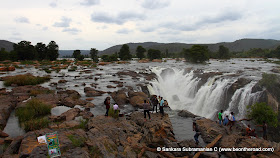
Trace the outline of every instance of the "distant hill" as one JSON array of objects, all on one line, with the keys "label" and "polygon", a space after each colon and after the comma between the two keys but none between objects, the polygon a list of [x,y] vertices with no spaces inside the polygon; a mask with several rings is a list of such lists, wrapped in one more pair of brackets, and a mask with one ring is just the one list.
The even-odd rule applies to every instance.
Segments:
[{"label": "distant hill", "polygon": [[9,52],[12,50],[13,50],[13,44],[15,44],[9,41],[4,40],[0,40],[0,50],[1,48],[5,48],[5,50]]},{"label": "distant hill", "polygon": [[[252,48],[273,49],[280,45],[280,41],[278,40],[266,39],[242,39],[232,42],[224,42],[212,44],[199,44],[208,46],[209,50],[213,52],[219,51],[218,50],[220,45],[225,45],[223,46],[228,47],[231,52],[235,52],[246,51]],[[136,54],[136,48],[140,45],[148,50],[149,49],[157,49],[161,51],[161,52],[165,52],[168,48],[168,53],[180,52],[184,48],[190,48],[190,47],[195,44],[175,43],[165,43],[149,42],[146,42],[142,43],[127,43],[129,47],[132,54]],[[122,45],[123,44],[119,45],[116,45],[99,52],[99,54],[97,55],[112,54],[119,51]],[[0,48],[4,48],[8,51],[14,50],[13,49],[13,45],[14,43],[4,40],[0,40]],[[74,50],[59,50],[59,57],[62,57],[68,55],[72,55]],[[81,50],[81,53],[85,55],[85,54],[89,54],[90,50]]]},{"label": "distant hill", "polygon": [[[231,52],[235,52],[244,51],[250,50],[252,48],[273,49],[280,45],[280,41],[278,40],[264,39],[243,39],[232,42],[224,42],[213,44],[199,44],[208,46],[209,50],[213,52],[219,51],[218,50],[220,45],[225,45],[223,46],[228,47]],[[147,49],[157,49],[161,51],[161,52],[165,52],[168,48],[168,53],[180,52],[184,48],[188,48],[193,47],[191,46],[195,44],[175,43],[162,43],[150,42],[147,42],[143,43],[128,43],[128,45],[132,54],[135,54],[137,46],[141,45],[143,47]],[[122,45],[116,45],[104,50],[105,51],[100,51],[99,55],[108,54],[112,54],[119,51]]]}]

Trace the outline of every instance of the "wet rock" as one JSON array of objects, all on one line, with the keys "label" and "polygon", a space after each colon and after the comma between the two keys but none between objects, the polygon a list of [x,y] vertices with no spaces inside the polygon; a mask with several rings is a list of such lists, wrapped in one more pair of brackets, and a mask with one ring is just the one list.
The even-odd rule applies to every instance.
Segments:
[{"label": "wet rock", "polygon": [[181,110],[178,114],[179,116],[189,118],[189,117],[193,118],[198,117],[198,116],[190,112],[185,110]]},{"label": "wet rock", "polygon": [[59,80],[58,83],[66,83],[68,81],[66,80]]},{"label": "wet rock", "polygon": [[107,88],[117,88],[111,85],[108,85]]},{"label": "wet rock", "polygon": [[111,93],[111,96],[118,105],[123,105],[127,103],[128,103],[128,98],[124,90],[118,90],[118,91]]},{"label": "wet rock", "polygon": [[280,73],[280,69],[278,68],[274,68],[271,70],[269,70],[275,73]]},{"label": "wet rock", "polygon": [[83,119],[90,119],[91,117],[95,117],[94,116],[91,112],[87,111],[82,111],[80,114],[81,117],[82,115]]},{"label": "wet rock", "polygon": [[68,97],[64,98],[61,102],[62,105],[73,108],[75,105],[81,105],[82,106],[87,104],[88,103],[84,100],[78,99],[76,99],[72,97]]},{"label": "wet rock", "polygon": [[95,99],[93,98],[86,98],[87,101],[91,101]]},{"label": "wet rock", "polygon": [[249,83],[251,82],[251,80],[243,78],[239,78],[238,80],[231,85],[228,91],[230,92],[228,93],[234,94],[234,92],[238,89],[243,87]]},{"label": "wet rock", "polygon": [[77,117],[80,113],[82,111],[78,108],[75,108],[71,109],[61,114],[60,117],[64,117],[65,115],[66,121],[74,120],[76,116]]},{"label": "wet rock", "polygon": [[9,135],[1,130],[0,131],[0,137],[2,138],[9,137]]},{"label": "wet rock", "polygon": [[19,152],[20,147],[23,139],[25,137],[21,136],[17,136],[19,137],[16,137],[8,147],[4,153],[4,155],[18,154]]},{"label": "wet rock", "polygon": [[89,102],[85,105],[84,106],[84,107],[89,108],[94,108],[95,106],[96,105],[90,102]]},{"label": "wet rock", "polygon": [[87,97],[89,97],[100,96],[104,94],[106,92],[95,90],[94,88],[86,87],[84,88],[84,92],[85,92]]},{"label": "wet rock", "polygon": [[67,150],[67,153],[63,154],[63,157],[68,158],[91,158],[90,154],[86,151],[83,149],[79,147],[73,149]]},{"label": "wet rock", "polygon": [[98,65],[103,65],[101,66],[107,65],[112,63],[110,62],[99,62]]},{"label": "wet rock", "polygon": [[116,73],[119,77],[124,76],[130,76],[134,78],[139,77],[141,76],[137,73],[133,71],[128,70],[126,71],[120,71]]},{"label": "wet rock", "polygon": [[0,96],[0,103],[1,101],[0,108],[0,129],[4,129],[4,128],[6,125],[8,119],[10,115],[10,114],[15,107],[16,105],[15,99],[16,100],[13,96],[8,96],[2,95],[4,96]]},{"label": "wet rock", "polygon": [[143,102],[144,104],[144,100],[148,100],[148,96],[143,92],[137,92],[129,91],[128,96],[129,94],[129,102],[132,106],[137,107],[143,108],[142,107]]}]

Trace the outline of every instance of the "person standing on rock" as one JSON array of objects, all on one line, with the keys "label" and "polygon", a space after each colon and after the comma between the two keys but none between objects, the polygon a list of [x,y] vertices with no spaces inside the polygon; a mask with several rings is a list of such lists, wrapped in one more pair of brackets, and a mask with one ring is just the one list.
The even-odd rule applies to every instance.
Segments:
[{"label": "person standing on rock", "polygon": [[146,122],[146,112],[148,114],[149,118],[150,119],[151,119],[149,111],[150,109],[150,103],[149,105],[145,99],[143,104],[144,114],[144,118]]},{"label": "person standing on rock", "polygon": [[217,115],[218,121],[219,119],[219,124],[222,125],[223,120],[222,116],[223,114],[223,110],[221,110]]},{"label": "person standing on rock", "polygon": [[229,116],[229,121],[228,125],[230,125],[230,128],[228,129],[232,130],[232,126],[233,126],[236,120],[235,119],[234,114],[232,111]]},{"label": "person standing on rock", "polygon": [[193,131],[195,131],[194,140],[195,138],[196,144],[197,146],[199,144],[199,140],[198,139],[200,134],[201,136],[201,133],[200,133],[197,125],[194,121],[193,123]]},{"label": "person standing on rock", "polygon": [[158,112],[157,111],[157,107],[158,103],[159,103],[156,95],[155,94],[152,100],[153,106],[153,113],[155,110],[157,114]]},{"label": "person standing on rock", "polygon": [[104,103],[106,107],[106,111],[105,116],[108,116],[108,114],[110,107],[110,97],[107,97],[104,102]]},{"label": "person standing on rock", "polygon": [[263,121],[263,125],[256,125],[262,127],[263,129],[263,139],[267,140],[267,125],[265,121]]},{"label": "person standing on rock", "polygon": [[159,109],[160,107],[160,113],[162,114],[162,118],[164,115],[164,108],[163,110],[164,105],[164,101],[162,97],[161,98],[160,105]]}]

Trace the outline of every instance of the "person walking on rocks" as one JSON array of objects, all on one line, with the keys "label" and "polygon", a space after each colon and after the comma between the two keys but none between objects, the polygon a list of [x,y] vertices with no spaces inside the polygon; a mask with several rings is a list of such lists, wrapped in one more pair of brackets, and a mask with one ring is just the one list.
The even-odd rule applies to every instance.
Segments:
[{"label": "person walking on rocks", "polygon": [[159,103],[156,95],[154,95],[153,99],[152,97],[153,109],[153,113],[155,110],[157,114],[158,112],[157,111],[157,107],[158,103]]},{"label": "person walking on rocks", "polygon": [[110,107],[110,97],[107,97],[104,102],[104,103],[106,107],[106,111],[105,116],[108,116],[108,114]]},{"label": "person walking on rocks", "polygon": [[222,114],[223,116],[223,110],[221,110],[217,115],[218,120],[220,125],[222,125],[223,119]]},{"label": "person walking on rocks", "polygon": [[163,110],[164,105],[164,101],[162,97],[161,98],[160,105],[159,109],[160,107],[160,113],[162,114],[162,118],[164,115],[164,108]]},{"label": "person walking on rocks", "polygon": [[150,109],[150,104],[146,102],[148,101],[144,100],[143,106],[144,112],[144,118],[146,122],[146,113],[148,114],[150,121],[151,119],[149,111]]},{"label": "person walking on rocks", "polygon": [[198,139],[200,134],[201,136],[201,131],[200,133],[197,125],[194,121],[193,123],[193,131],[195,131],[194,140],[195,138],[196,144],[197,146],[199,144],[199,140]]}]

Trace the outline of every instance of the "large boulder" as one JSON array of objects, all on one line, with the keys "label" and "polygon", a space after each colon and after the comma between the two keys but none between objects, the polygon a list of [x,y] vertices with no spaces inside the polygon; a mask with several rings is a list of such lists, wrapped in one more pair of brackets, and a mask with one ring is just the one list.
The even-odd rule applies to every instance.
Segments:
[{"label": "large boulder", "polygon": [[132,106],[137,107],[143,108],[142,107],[143,102],[144,104],[144,100],[147,100],[148,102],[148,96],[143,92],[137,92],[129,91],[128,96],[129,94],[129,102]]},{"label": "large boulder", "polygon": [[84,91],[86,95],[86,97],[91,97],[100,96],[104,94],[106,92],[96,90],[93,88],[89,87],[86,87],[85,86]]},{"label": "large boulder", "polygon": [[179,116],[189,118],[189,117],[192,118],[198,117],[198,116],[190,112],[185,110],[182,110],[179,112],[178,113]]},{"label": "large boulder", "polygon": [[118,91],[111,93],[111,96],[118,105],[123,105],[128,103],[128,98],[124,90],[118,90]]}]

